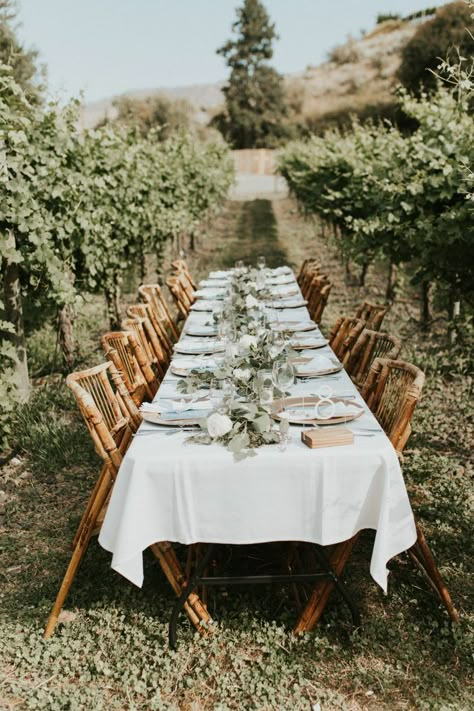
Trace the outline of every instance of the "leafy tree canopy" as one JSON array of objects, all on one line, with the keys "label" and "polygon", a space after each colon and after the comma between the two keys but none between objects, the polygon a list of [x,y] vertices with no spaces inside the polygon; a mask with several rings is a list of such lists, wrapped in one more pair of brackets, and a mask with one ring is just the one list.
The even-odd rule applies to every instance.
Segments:
[{"label": "leafy tree canopy", "polygon": [[288,112],[283,77],[267,63],[273,57],[273,42],[277,37],[275,26],[270,20],[268,13],[260,0],[244,0],[243,5],[237,9],[237,18],[232,27],[235,37],[226,42],[217,52],[225,58],[231,71],[228,83],[224,88],[227,109],[213,120],[214,125],[219,128],[227,140],[236,148],[271,147],[279,143],[287,134],[287,118]]},{"label": "leafy tree canopy", "polygon": [[177,131],[190,130],[194,122],[193,116],[194,110],[191,104],[183,99],[173,100],[163,95],[158,95],[141,99],[124,96],[118,98],[113,102],[118,114],[115,122],[128,127],[136,127],[142,136],[147,136],[151,129],[159,129],[159,138],[164,141]]},{"label": "leafy tree canopy", "polygon": [[441,60],[458,51],[462,57],[471,57],[474,53],[474,40],[466,28],[471,24],[471,11],[465,2],[454,2],[440,8],[433,19],[421,25],[415,34],[405,46],[402,52],[402,59],[399,71],[399,79],[407,89],[419,95],[421,91],[436,91],[436,78],[432,72],[436,72]]},{"label": "leafy tree canopy", "polygon": [[0,63],[12,67],[13,77],[17,84],[21,86],[29,100],[38,101],[42,88],[41,82],[39,80],[44,74],[44,69],[38,70],[37,64],[38,56],[38,51],[34,49],[26,49],[17,38],[14,23],[16,16],[16,3],[11,0],[0,0]]}]

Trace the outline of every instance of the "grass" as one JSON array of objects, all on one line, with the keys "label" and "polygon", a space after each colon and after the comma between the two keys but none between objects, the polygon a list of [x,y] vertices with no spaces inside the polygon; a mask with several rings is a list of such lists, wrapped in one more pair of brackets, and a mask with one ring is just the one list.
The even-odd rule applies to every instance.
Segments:
[{"label": "grass", "polygon": [[[285,589],[218,590],[208,603],[219,622],[217,635],[198,639],[185,619],[180,622],[178,651],[168,650],[166,624],[174,598],[152,555],[145,554],[145,585],[140,591],[110,570],[110,556],[92,541],[67,601],[65,618],[50,641],[42,641],[42,630],[70,555],[69,545],[100,466],[82,422],[57,372],[50,375],[55,334],[36,334],[36,366],[41,375],[31,404],[19,414],[16,430],[22,461],[0,469],[0,626],[0,709],[180,709],[195,711],[202,709],[308,709],[319,701],[322,709],[428,709],[455,711],[473,708],[472,670],[474,645],[472,563],[473,559],[471,453],[473,431],[468,419],[472,402],[472,381],[459,354],[454,373],[441,329],[423,337],[417,328],[417,294],[405,293],[389,313],[387,329],[398,334],[405,344],[403,356],[425,367],[428,377],[423,400],[417,408],[412,437],[405,453],[403,468],[410,496],[461,615],[461,625],[451,630],[444,611],[405,555],[392,560],[389,593],[385,598],[370,577],[368,569],[373,533],[362,535],[346,574],[361,610],[363,625],[357,635],[348,635],[346,609],[335,596],[314,633],[295,639],[290,631],[298,613]],[[265,253],[270,264],[284,260],[297,267],[306,254],[318,255],[335,281],[323,325],[326,329],[340,313],[351,313],[362,298],[381,299],[384,289],[382,268],[371,269],[366,288],[346,284],[339,260],[314,223],[303,221],[290,201],[229,203],[189,259],[197,276],[240,259]],[[79,361],[82,365],[99,361],[98,336],[106,327],[102,302],[92,299],[77,316],[81,342]]]}]

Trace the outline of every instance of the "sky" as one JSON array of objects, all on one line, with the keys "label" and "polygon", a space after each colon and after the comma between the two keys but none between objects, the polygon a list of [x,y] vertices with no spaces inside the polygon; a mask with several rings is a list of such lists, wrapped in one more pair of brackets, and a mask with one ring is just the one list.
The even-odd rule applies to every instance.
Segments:
[{"label": "sky", "polygon": [[[50,97],[64,100],[83,91],[85,101],[94,101],[134,89],[183,86],[226,80],[227,72],[224,60],[214,52],[229,38],[238,0],[19,0],[19,35],[27,47],[34,46],[40,53],[40,61],[47,66]],[[407,14],[431,5],[443,5],[433,0],[266,0],[265,5],[277,28],[280,39],[276,44],[273,64],[282,74],[303,71],[307,65],[323,62],[331,48],[344,42],[348,35],[360,36],[360,31],[373,28],[378,13],[391,12]]]}]

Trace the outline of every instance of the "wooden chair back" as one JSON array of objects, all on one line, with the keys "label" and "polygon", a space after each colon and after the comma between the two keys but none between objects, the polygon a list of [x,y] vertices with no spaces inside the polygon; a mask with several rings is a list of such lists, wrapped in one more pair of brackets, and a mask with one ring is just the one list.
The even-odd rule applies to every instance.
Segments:
[{"label": "wooden chair back", "polygon": [[388,310],[388,307],[384,305],[374,304],[365,300],[359,307],[356,312],[355,317],[363,320],[366,324],[366,328],[378,331]]},{"label": "wooden chair back", "polygon": [[318,259],[313,257],[311,257],[303,260],[298,274],[296,278],[297,282],[301,288],[301,282],[309,268],[311,267],[318,271],[321,267],[320,263]]},{"label": "wooden chair back", "polygon": [[329,336],[329,344],[339,360],[343,361],[348,351],[350,351],[362,332],[365,326],[365,322],[360,319],[353,317],[341,316],[337,321],[331,330]]},{"label": "wooden chair back", "polygon": [[98,365],[86,370],[72,373],[66,377],[66,384],[72,391],[90,432],[98,454],[116,472],[121,463],[124,449],[128,444],[131,436],[136,430],[141,422],[141,416],[126,387],[115,365],[110,361]]},{"label": "wooden chair back", "polygon": [[150,365],[147,361],[136,336],[130,332],[122,331],[104,333],[101,339],[101,344],[108,359],[112,361],[121,375],[125,385],[137,407],[146,399],[151,400],[156,392],[156,379]]},{"label": "wooden chair back", "polygon": [[163,323],[172,343],[175,343],[179,338],[179,332],[176,323],[164,298],[161,288],[158,284],[143,284],[138,288],[139,295],[143,302],[148,304],[158,320]]},{"label": "wooden chair back", "polygon": [[317,287],[321,288],[325,284],[329,283],[329,279],[327,275],[323,274],[320,269],[319,265],[310,265],[306,270],[299,283],[300,288],[304,298],[309,299],[311,294],[311,290]]},{"label": "wooden chair back", "polygon": [[198,290],[196,284],[191,274],[187,264],[185,260],[181,259],[178,259],[171,262],[171,266],[176,273],[181,273],[185,275],[186,282],[188,283],[192,291]]},{"label": "wooden chair back", "polygon": [[402,451],[411,433],[411,421],[415,407],[420,397],[426,375],[418,367],[400,360],[378,358],[373,363],[361,393],[380,424],[391,441],[397,452]]},{"label": "wooden chair back", "polygon": [[308,310],[311,318],[314,322],[320,324],[324,310],[327,304],[330,292],[332,288],[332,282],[327,282],[319,288],[315,288],[312,292],[308,302]]},{"label": "wooden chair back", "polygon": [[173,347],[166,333],[159,322],[154,317],[151,307],[146,303],[130,305],[127,310],[127,315],[131,318],[141,318],[145,320],[144,323],[145,330],[156,354],[165,368],[169,365],[170,358],[173,351]]},{"label": "wooden chair back", "polygon": [[386,358],[392,360],[398,358],[401,348],[401,343],[399,339],[388,333],[364,329],[350,351],[347,352],[344,361],[344,365],[346,370],[358,388],[361,389],[365,383],[369,373],[371,365],[376,358]]},{"label": "wooden chair back", "polygon": [[180,320],[187,319],[192,301],[188,296],[184,287],[181,275],[172,275],[166,279],[166,283],[169,289],[177,308]]},{"label": "wooden chair back", "polygon": [[154,348],[148,336],[152,329],[151,323],[146,329],[146,319],[137,316],[135,317],[122,320],[122,329],[135,334],[147,361],[152,369],[155,376],[159,383],[160,383],[164,376],[164,370],[161,361]]}]

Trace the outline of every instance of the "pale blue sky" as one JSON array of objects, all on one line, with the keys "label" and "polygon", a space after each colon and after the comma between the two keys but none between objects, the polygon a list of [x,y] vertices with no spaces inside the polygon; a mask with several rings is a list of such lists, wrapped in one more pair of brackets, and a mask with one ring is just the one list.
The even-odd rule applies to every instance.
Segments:
[{"label": "pale blue sky", "polygon": [[[213,82],[225,79],[227,72],[223,59],[214,52],[229,36],[238,0],[19,0],[21,26],[18,31],[24,42],[37,48],[48,69],[49,85],[54,96],[60,95],[64,98],[84,90],[86,100],[90,101],[106,97],[132,89],[184,85]],[[266,0],[265,4],[279,32],[280,39],[275,48],[274,64],[279,71],[286,73],[301,71],[309,64],[316,64],[324,60],[330,47],[343,42],[348,34],[358,35],[362,28],[369,29],[374,26],[376,15],[380,12],[399,12],[406,14],[433,4],[444,4],[431,0]]]}]

